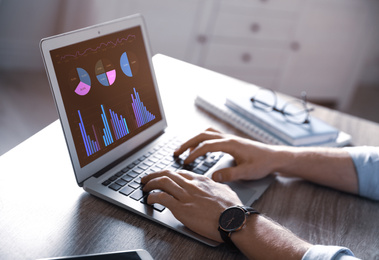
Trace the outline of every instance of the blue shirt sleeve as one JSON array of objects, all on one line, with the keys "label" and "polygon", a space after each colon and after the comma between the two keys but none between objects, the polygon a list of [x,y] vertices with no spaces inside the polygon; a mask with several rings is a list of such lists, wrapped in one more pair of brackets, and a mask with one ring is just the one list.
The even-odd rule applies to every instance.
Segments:
[{"label": "blue shirt sleeve", "polygon": [[376,200],[379,200],[379,147],[362,146],[360,147],[348,147],[342,148],[349,153],[354,163],[356,170],[358,178],[359,191],[359,195],[365,197]]},{"label": "blue shirt sleeve", "polygon": [[348,249],[343,247],[333,246],[314,245],[306,252],[302,259],[303,260],[356,260],[359,258],[354,257],[353,253]]},{"label": "blue shirt sleeve", "polygon": [[[342,148],[349,153],[353,161],[357,173],[359,189],[359,195],[365,197],[376,200],[379,200],[379,147],[360,146],[362,147],[348,147]],[[331,260],[355,260],[357,259],[349,249],[343,247],[331,246],[315,245],[308,250],[303,257],[302,260],[322,260],[326,259]]]}]

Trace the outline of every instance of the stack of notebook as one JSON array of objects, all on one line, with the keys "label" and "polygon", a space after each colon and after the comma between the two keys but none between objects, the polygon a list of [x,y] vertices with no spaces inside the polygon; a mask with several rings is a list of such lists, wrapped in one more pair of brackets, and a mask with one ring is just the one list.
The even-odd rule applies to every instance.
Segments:
[{"label": "stack of notebook", "polygon": [[[280,113],[268,112],[262,110],[254,107],[250,100],[254,93],[240,93],[224,97],[206,94],[198,95],[195,101],[196,105],[204,109],[237,128],[254,139],[265,143],[296,146],[327,146],[332,147],[343,146],[349,144],[351,140],[351,136],[331,126],[325,122],[313,116],[310,117],[310,124],[297,125],[287,121]],[[283,101],[279,100],[278,105]]]}]

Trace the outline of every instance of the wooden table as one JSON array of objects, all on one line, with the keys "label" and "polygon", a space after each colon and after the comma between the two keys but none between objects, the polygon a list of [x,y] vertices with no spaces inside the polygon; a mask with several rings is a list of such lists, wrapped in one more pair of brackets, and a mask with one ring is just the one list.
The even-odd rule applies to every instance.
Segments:
[{"label": "wooden table", "polygon": [[[229,252],[224,246],[212,248],[88,194],[77,186],[59,121],[56,121],[12,150],[0,157],[0,259],[29,259],[135,249],[140,248],[148,250],[155,259],[242,259],[242,254]],[[279,178],[253,206],[311,243],[348,246],[359,257],[366,259],[379,259],[379,203],[309,183],[301,180]],[[224,88],[247,84],[240,81],[158,54],[153,60],[169,125],[180,131],[199,131],[211,126],[230,133],[245,136],[227,123],[219,120],[194,105],[194,98],[198,90],[206,88]],[[324,108],[318,107],[314,114],[342,130],[352,135],[354,145],[379,145],[379,125],[374,123]]]}]

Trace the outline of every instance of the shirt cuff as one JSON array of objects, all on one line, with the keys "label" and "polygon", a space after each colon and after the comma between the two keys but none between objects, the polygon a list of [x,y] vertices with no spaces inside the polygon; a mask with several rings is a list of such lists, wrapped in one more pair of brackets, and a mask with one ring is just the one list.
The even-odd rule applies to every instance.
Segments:
[{"label": "shirt cuff", "polygon": [[353,260],[359,259],[354,257],[353,253],[347,248],[344,247],[334,246],[314,245],[306,252],[302,259],[303,260],[351,260],[355,259]]},{"label": "shirt cuff", "polygon": [[342,148],[349,153],[354,163],[356,170],[358,179],[359,191],[359,195],[375,200],[379,200],[379,147],[362,146],[360,147],[348,147]]}]

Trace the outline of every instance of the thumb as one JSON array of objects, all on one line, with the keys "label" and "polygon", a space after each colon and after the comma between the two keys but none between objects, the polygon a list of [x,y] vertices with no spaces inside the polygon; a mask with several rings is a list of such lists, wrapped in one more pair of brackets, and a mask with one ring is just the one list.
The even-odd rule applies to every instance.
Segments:
[{"label": "thumb", "polygon": [[231,167],[227,168],[224,168],[214,172],[212,176],[212,179],[217,182],[229,182],[234,181],[240,179],[240,178],[236,172],[236,170],[235,172],[236,167]]}]

